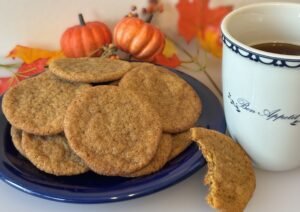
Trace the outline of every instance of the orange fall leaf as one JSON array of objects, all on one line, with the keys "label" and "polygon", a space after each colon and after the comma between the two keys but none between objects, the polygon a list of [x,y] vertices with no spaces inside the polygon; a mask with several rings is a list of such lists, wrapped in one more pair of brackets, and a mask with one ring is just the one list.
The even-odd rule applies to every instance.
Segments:
[{"label": "orange fall leaf", "polygon": [[154,63],[162,65],[169,67],[173,67],[174,68],[180,65],[181,64],[180,60],[177,55],[176,52],[176,47],[174,43],[168,39],[166,37],[165,41],[165,45],[163,51],[155,57]]},{"label": "orange fall leaf", "polygon": [[165,66],[174,68],[180,65],[181,63],[179,59],[176,54],[172,55],[171,57],[167,57],[162,54],[158,54],[160,55],[157,55],[154,61],[155,64],[157,64]]},{"label": "orange fall leaf", "polygon": [[25,63],[29,64],[39,59],[47,59],[49,60],[64,57],[63,53],[60,51],[52,51],[36,48],[27,47],[19,45],[18,45],[12,50],[11,50],[7,57],[15,58],[19,58],[25,62]]},{"label": "orange fall leaf", "polygon": [[221,58],[222,54],[222,49],[221,47],[222,45],[220,31],[215,28],[208,28],[203,32],[205,33],[200,32],[198,33],[197,38],[201,46],[206,52],[210,52],[213,55],[218,58]]},{"label": "orange fall leaf", "polygon": [[219,55],[219,52],[221,52],[221,44],[216,36],[220,36],[220,25],[223,18],[232,10],[232,6],[223,6],[215,8],[210,8],[209,5],[210,0],[180,0],[176,6],[179,14],[178,25],[178,31],[180,35],[184,38],[186,42],[189,42],[193,39],[197,37],[199,39],[201,47],[214,55]]}]

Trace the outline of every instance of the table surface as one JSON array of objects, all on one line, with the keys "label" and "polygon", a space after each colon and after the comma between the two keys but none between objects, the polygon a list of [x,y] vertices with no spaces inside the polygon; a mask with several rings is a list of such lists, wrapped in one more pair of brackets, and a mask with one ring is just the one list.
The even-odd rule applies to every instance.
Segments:
[{"label": "table surface", "polygon": [[[109,23],[114,22],[107,17],[112,17],[111,10],[119,16],[127,11],[131,2],[141,6],[142,2],[138,0],[126,1],[118,1],[118,7],[115,7],[106,0],[73,0],[71,6],[67,0],[60,1],[60,7],[54,5],[52,0],[30,0],[30,7],[27,6],[29,1],[11,0],[0,0],[0,25],[6,25],[6,31],[0,33],[0,56],[4,55],[16,44],[30,44],[44,48],[51,46],[55,46],[53,40],[58,38],[59,34],[56,30],[61,30],[73,22],[71,17],[79,11],[83,11],[89,19],[102,17]],[[141,211],[145,212],[162,211],[183,211],[187,212],[200,211],[213,211],[204,200],[208,192],[208,188],[203,185],[203,180],[207,170],[206,166],[187,179],[175,185],[164,190],[145,197],[123,202],[106,204],[93,204],[89,205],[77,204],[63,203],[46,200],[35,197],[22,192],[8,185],[0,180],[0,203],[1,207],[0,211],[12,212],[17,211],[27,212],[68,211],[76,212],[81,211],[120,211],[124,212]],[[300,211],[300,168],[295,170],[287,172],[268,172],[256,169],[257,186],[254,194],[245,211],[252,212],[278,212],[283,211],[296,212]],[[178,0],[166,0],[166,10],[163,15],[159,24],[162,28],[169,30],[171,35],[175,25],[176,17],[170,20],[167,16],[174,13],[175,8],[169,5],[175,4]],[[217,84],[221,88],[221,62],[211,57],[207,64],[207,71]],[[183,69],[183,71],[193,76],[205,84],[219,97],[220,102],[222,98],[203,73],[198,71],[188,71]],[[47,27],[43,28],[45,36],[38,36],[41,32],[36,26],[43,26],[44,22],[48,23]],[[69,8],[63,13],[57,13],[62,5]],[[49,24],[52,20],[53,23],[57,17],[63,20],[55,25]],[[222,2],[221,0],[212,0],[213,4]],[[32,11],[27,11],[23,8],[31,8]],[[48,13],[50,9],[57,14]],[[191,49],[196,44],[191,43],[190,45]],[[101,11],[100,16],[96,11]],[[39,19],[33,18],[39,15]],[[6,20],[10,20],[9,26]],[[102,7],[108,8],[105,11]],[[0,76],[3,74],[0,69]],[[231,2],[229,0],[223,2]]]},{"label": "table surface", "polygon": [[[63,203],[46,200],[35,197],[19,191],[0,181],[0,197],[1,211],[13,212],[17,211],[28,212],[68,211],[77,212],[84,211],[95,212],[103,211],[112,212],[120,211],[124,212],[141,211],[145,212],[162,211],[183,212],[214,211],[205,203],[205,197],[208,191],[206,187],[202,184],[204,176],[207,170],[203,168],[187,179],[175,185],[157,193],[148,196],[123,202],[104,204],[93,204],[89,205],[77,204]],[[253,197],[246,208],[245,212],[280,212],[285,211],[292,212],[296,212],[300,211],[300,203],[299,199],[300,191],[300,169],[288,172],[275,173],[256,170],[257,183],[257,187]]]}]

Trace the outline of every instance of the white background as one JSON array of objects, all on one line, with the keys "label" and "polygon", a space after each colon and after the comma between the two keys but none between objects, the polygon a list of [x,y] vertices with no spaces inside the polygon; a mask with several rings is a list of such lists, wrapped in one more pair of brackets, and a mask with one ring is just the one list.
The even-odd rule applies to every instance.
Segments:
[{"label": "white background", "polygon": [[[77,14],[80,12],[84,14],[86,21],[99,20],[109,24],[111,28],[122,17],[128,12],[130,5],[134,4],[140,7],[145,5],[146,0],[136,0],[132,1],[124,0],[115,1],[103,0],[75,0],[71,1],[65,0],[58,1],[42,0],[0,0],[0,56],[4,56],[17,44],[28,45],[34,47],[45,48],[55,50],[59,48],[59,38],[65,28],[77,24]],[[200,211],[212,211],[205,202],[205,197],[207,193],[207,188],[202,184],[206,167],[186,180],[176,185],[162,191],[146,197],[124,202],[109,204],[100,204],[86,205],[59,203],[37,198],[21,192],[11,187],[0,181],[0,211],[14,212],[15,211],[33,212],[62,211],[70,211],[74,212],[81,211],[120,211],[124,212],[139,211],[183,211],[187,212]],[[296,212],[300,211],[300,169],[288,172],[275,173],[256,170],[257,180],[257,188],[246,210],[256,212],[283,211]],[[178,0],[165,0],[165,12],[154,20],[162,29],[170,35],[176,37],[176,32],[177,14],[175,6]],[[208,70],[210,74],[217,82],[220,87],[221,71],[221,64],[219,60],[211,58],[208,62]],[[219,5],[230,4],[233,2],[237,6],[254,2],[249,0],[211,0],[211,7]],[[198,72],[188,72],[184,70],[206,84],[214,91],[212,86],[202,73]],[[194,49],[193,43],[186,48]],[[5,74],[0,70],[0,76]],[[300,2],[296,0],[292,2]]]}]

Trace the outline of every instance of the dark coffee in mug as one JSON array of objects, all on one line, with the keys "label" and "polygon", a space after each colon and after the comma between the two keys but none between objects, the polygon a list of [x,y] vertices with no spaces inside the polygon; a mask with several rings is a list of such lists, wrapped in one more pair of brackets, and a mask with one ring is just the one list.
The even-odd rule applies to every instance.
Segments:
[{"label": "dark coffee in mug", "polygon": [[300,55],[300,45],[291,44],[287,43],[275,42],[271,42],[267,43],[264,43],[252,45],[251,47],[264,51],[273,53],[289,55]]}]

